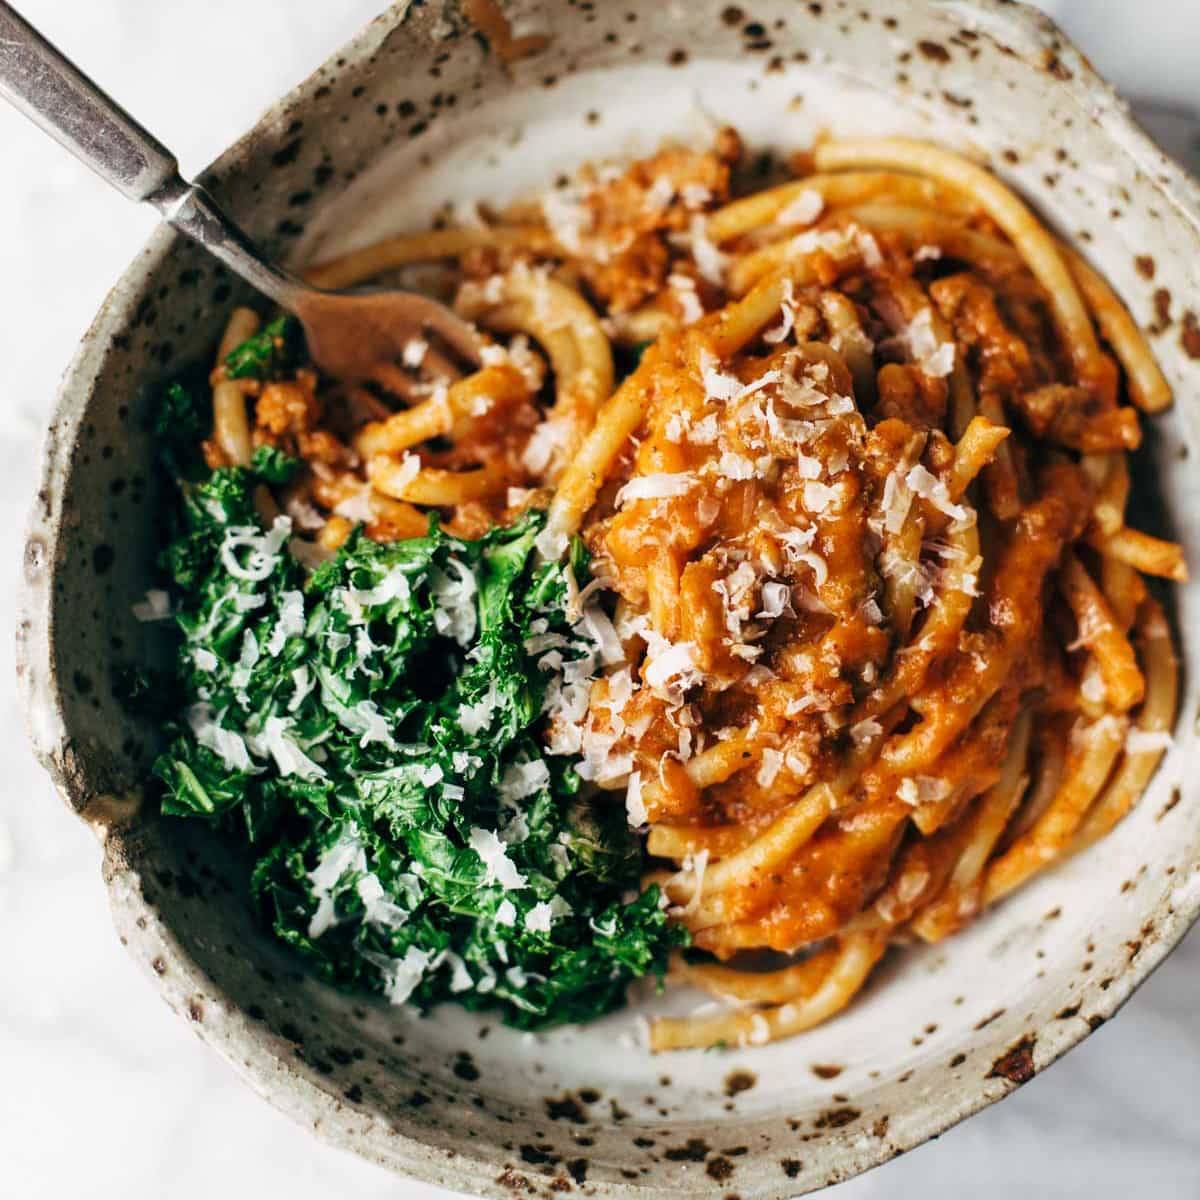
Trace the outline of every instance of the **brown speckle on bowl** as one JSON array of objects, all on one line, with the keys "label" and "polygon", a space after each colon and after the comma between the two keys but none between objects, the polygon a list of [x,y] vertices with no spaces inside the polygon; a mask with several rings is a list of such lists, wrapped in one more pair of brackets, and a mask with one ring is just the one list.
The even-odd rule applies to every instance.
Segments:
[{"label": "brown speckle on bowl", "polygon": [[452,1065],[452,1070],[455,1076],[465,1081],[474,1082],[480,1078],[480,1072],[470,1053],[461,1050],[456,1056]]},{"label": "brown speckle on bowl", "polygon": [[1010,1049],[996,1059],[987,1075],[988,1078],[999,1077],[1018,1085],[1025,1083],[1036,1073],[1032,1054],[1037,1040],[1034,1035],[1027,1035],[1014,1044]]},{"label": "brown speckle on bowl", "polygon": [[860,1110],[847,1106],[827,1110],[821,1114],[814,1123],[816,1129],[838,1129],[857,1121],[861,1114]]},{"label": "brown speckle on bowl", "polygon": [[742,1069],[730,1072],[724,1079],[724,1095],[731,1097],[754,1088],[758,1082],[757,1077],[753,1072]]},{"label": "brown speckle on bowl", "polygon": [[1182,790],[1178,784],[1172,788],[1167,800],[1156,815],[1156,821],[1160,821],[1176,808],[1182,797]]},{"label": "brown speckle on bowl", "polygon": [[1004,1016],[1006,1009],[1002,1008],[994,1011],[987,1016],[979,1020],[972,1028],[977,1032],[981,1031],[994,1022]]},{"label": "brown speckle on bowl", "polygon": [[1200,323],[1194,311],[1189,309],[1184,312],[1181,323],[1181,345],[1187,355],[1193,359],[1200,359]]},{"label": "brown speckle on bowl", "polygon": [[711,1151],[710,1145],[702,1138],[694,1137],[689,1139],[682,1145],[667,1148],[664,1152],[665,1159],[674,1162],[704,1162]]},{"label": "brown speckle on bowl", "polygon": [[558,1098],[546,1098],[544,1102],[546,1114],[554,1121],[565,1121],[576,1124],[586,1124],[586,1115],[578,1099],[569,1092]]},{"label": "brown speckle on bowl", "polygon": [[735,1164],[727,1157],[723,1155],[715,1155],[707,1161],[705,1168],[708,1176],[714,1180],[721,1183],[727,1182],[732,1176],[736,1169]]}]

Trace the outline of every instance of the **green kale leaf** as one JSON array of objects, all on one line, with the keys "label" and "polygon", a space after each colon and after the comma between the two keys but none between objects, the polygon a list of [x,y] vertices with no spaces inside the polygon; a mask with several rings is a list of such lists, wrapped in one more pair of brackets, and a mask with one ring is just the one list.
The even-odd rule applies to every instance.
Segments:
[{"label": "green kale leaf", "polygon": [[472,1008],[493,1008],[522,1029],[587,1019],[618,1006],[631,979],[664,972],[668,955],[687,935],[668,920],[658,889],[638,890],[642,853],[620,802],[585,793],[569,746],[553,752],[546,722],[577,705],[600,666],[600,648],[571,603],[587,573],[587,555],[576,542],[566,563],[539,562],[535,547],[546,518],[536,511],[475,541],[460,540],[432,525],[426,537],[376,544],[357,529],[333,558],[308,573],[288,550],[292,532],[286,516],[264,528],[254,507],[254,488],[287,470],[276,457],[260,456],[249,469],[218,469],[204,483],[184,485],[181,527],[162,558],[175,590],[174,610],[181,637],[176,673],[186,701],[154,768],[164,787],[163,812],[208,820],[253,850],[251,889],[266,923],[333,984],[377,990],[396,1003],[456,1001]]},{"label": "green kale leaf", "polygon": [[286,315],[270,322],[231,351],[225,359],[226,372],[230,379],[252,379],[264,381],[278,376],[297,362],[303,343],[301,331],[295,319]]}]

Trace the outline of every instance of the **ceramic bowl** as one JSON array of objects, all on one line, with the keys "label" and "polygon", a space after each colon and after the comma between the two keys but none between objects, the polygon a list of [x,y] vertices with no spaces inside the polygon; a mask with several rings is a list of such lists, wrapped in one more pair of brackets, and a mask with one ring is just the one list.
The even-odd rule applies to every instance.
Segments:
[{"label": "ceramic bowl", "polygon": [[[26,549],[20,668],[36,749],[71,808],[105,840],[104,870],[119,936],[167,1002],[262,1095],[327,1139],[397,1171],[486,1196],[793,1196],[848,1177],[923,1141],[1016,1088],[1111,1016],[1181,936],[1200,909],[1200,783],[1184,769],[1193,751],[1198,670],[1188,668],[1176,742],[1137,810],[1101,846],[1038,880],[948,944],[892,955],[847,1013],[802,1038],[754,1050],[649,1057],[632,1010],[587,1027],[531,1037],[449,1008],[425,1018],[326,988],[254,926],[245,903],[243,865],[198,824],[163,821],[140,796],[156,734],[114,699],[114,682],[131,662],[155,661],[166,649],[129,612],[152,578],[160,508],[145,420],[147,390],[187,364],[208,360],[228,306],[248,298],[243,288],[188,243],[160,230],[109,295],[69,371],[47,434],[45,466]],[[1180,402],[1152,425],[1139,466],[1150,527],[1180,538],[1200,575],[1200,499],[1189,455],[1195,436],[1191,398],[1200,386],[1198,189],[1139,132],[1114,94],[1044,17],[999,0],[930,3],[622,0],[506,4],[519,30],[549,32],[550,47],[506,72],[465,24],[457,3],[430,2],[392,7],[220,158],[205,178],[220,198],[272,251],[300,261],[429,221],[445,202],[519,195],[586,159],[652,150],[664,136],[703,137],[714,121],[735,123],[757,150],[806,146],[817,132],[907,132],[974,149],[1107,273],[1145,328]],[[1174,591],[1174,620],[1187,668],[1197,663],[1200,583]],[[678,993],[653,1003],[689,1008],[698,998]]]}]

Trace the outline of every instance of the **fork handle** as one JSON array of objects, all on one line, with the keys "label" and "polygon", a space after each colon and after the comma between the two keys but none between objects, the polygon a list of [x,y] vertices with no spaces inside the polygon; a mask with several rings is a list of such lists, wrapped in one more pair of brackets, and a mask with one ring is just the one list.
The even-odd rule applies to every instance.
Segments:
[{"label": "fork handle", "polygon": [[154,205],[168,222],[201,244],[245,280],[284,307],[294,308],[301,285],[294,277],[265,261],[248,237],[222,211],[204,189],[181,178],[176,157],[4,1],[0,0],[0,95],[129,199]]},{"label": "fork handle", "polygon": [[0,0],[0,93],[42,129],[131,200],[144,201],[179,173],[176,158],[9,6]]}]

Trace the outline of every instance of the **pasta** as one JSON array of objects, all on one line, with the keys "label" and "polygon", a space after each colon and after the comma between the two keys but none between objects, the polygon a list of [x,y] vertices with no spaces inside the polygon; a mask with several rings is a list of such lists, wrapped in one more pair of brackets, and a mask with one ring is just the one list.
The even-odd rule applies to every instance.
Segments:
[{"label": "pasta", "polygon": [[309,271],[312,281],[340,288],[426,260],[454,264],[457,308],[489,337],[482,366],[465,375],[420,339],[363,385],[320,381],[309,371],[269,384],[230,377],[229,352],[258,328],[253,313],[233,313],[214,374],[210,465],[247,463],[256,445],[283,448],[305,467],[274,499],[305,531],[314,561],[340,546],[356,523],[380,541],[418,536],[433,513],[457,536],[477,536],[533,507],[549,510],[539,552],[559,557],[573,538],[586,545],[614,634],[579,733],[580,774],[646,829],[647,872],[692,940],[671,975],[736,1002],[728,1012],[658,1020],[650,1038],[654,1050],[765,1042],[810,1028],[847,1006],[891,943],[942,940],[1025,881],[1105,834],[1132,808],[1161,758],[1175,714],[1176,666],[1162,606],[1141,577],[1187,578],[1180,546],[1126,526],[1127,452],[1140,443],[1138,412],[1161,412],[1171,393],[1136,324],[1103,279],[991,172],[947,150],[903,139],[831,140],[816,146],[811,175],[736,198],[740,143],[726,130],[711,153],[670,148],[624,169],[597,166],[537,204],[489,214],[481,227],[395,237]]}]

